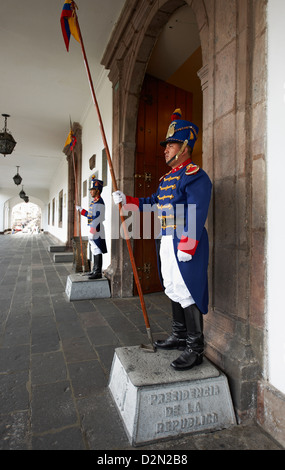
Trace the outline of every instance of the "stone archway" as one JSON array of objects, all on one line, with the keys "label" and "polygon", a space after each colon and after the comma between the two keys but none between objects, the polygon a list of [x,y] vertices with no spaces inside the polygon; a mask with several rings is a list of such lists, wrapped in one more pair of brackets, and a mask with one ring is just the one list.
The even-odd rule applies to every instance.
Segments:
[{"label": "stone archway", "polygon": [[[16,206],[22,203],[25,204],[18,196],[17,197],[13,197],[9,199],[5,202],[4,209],[5,213],[4,218],[5,216],[5,229],[11,229],[12,227],[12,214]],[[45,223],[44,218],[46,206],[44,202],[40,199],[34,196],[29,195],[29,201],[28,205],[30,203],[38,207],[41,213],[41,224],[40,229],[44,229]]]},{"label": "stone archway", "polygon": [[[113,162],[119,188],[128,194],[134,194],[134,172],[137,116],[140,92],[149,59],[154,45],[163,27],[176,10],[187,5],[193,9],[196,17],[201,43],[203,62],[203,68],[200,76],[203,86],[203,93],[206,94],[208,70],[207,62],[208,52],[208,21],[204,3],[198,0],[170,0],[150,5],[142,0],[129,0],[125,6],[118,24],[106,49],[102,62],[105,67],[110,70],[109,77],[113,84]],[[112,240],[111,266],[109,272],[112,282],[112,296],[133,296],[133,275],[126,244],[123,240]]]},{"label": "stone archway", "polygon": [[12,209],[11,220],[11,224],[12,230],[16,226],[20,224],[22,227],[22,232],[33,233],[39,233],[42,228],[42,211],[41,207],[37,204],[33,202],[29,201],[28,203],[22,201],[14,205]]},{"label": "stone archway", "polygon": [[[212,201],[208,218],[208,230],[210,242],[209,284],[210,292],[210,310],[205,327],[207,339],[207,357],[227,372],[238,417],[242,419],[256,415],[257,385],[263,365],[263,347],[266,331],[264,325],[265,294],[264,290],[265,262],[264,244],[265,236],[265,185],[260,184],[265,178],[264,166],[266,129],[265,82],[266,58],[265,35],[266,1],[236,0],[215,0],[205,2],[201,0],[171,0],[159,2],[136,0],[128,0],[103,58],[103,65],[110,70],[109,77],[113,84],[113,160],[119,188],[132,196],[134,189],[133,175],[135,156],[135,130],[140,90],[153,46],[162,28],[175,10],[187,4],[195,13],[199,31],[204,66],[199,71],[203,93],[203,166],[214,184]],[[113,296],[133,296],[133,277],[126,246],[123,240],[112,240],[112,292]]]}]

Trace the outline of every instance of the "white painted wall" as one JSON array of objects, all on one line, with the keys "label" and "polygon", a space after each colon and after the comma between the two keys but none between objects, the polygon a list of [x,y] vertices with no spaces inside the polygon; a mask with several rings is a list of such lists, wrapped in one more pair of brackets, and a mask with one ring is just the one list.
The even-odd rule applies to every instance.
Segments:
[{"label": "white painted wall", "polygon": [[[102,153],[104,146],[95,105],[90,100],[90,105],[86,111],[85,115],[82,119],[81,124],[83,128],[82,135],[82,184],[87,179],[87,196],[82,198],[81,205],[87,211],[91,200],[89,190],[89,180],[94,173],[98,179],[103,179],[102,170]],[[110,81],[107,76],[108,71],[103,71],[96,84],[93,76],[97,99],[99,106],[110,154],[112,150],[112,86]],[[111,237],[111,212],[112,202],[111,198],[112,186],[109,168],[107,170],[107,180],[103,182],[108,184],[103,188],[102,195],[106,206],[105,215],[106,216],[104,226],[108,253],[103,256],[103,269],[105,269],[110,265]],[[87,236],[89,231],[86,218],[82,216],[81,221],[82,235]],[[89,164],[89,159],[95,154],[96,156],[96,165],[94,169],[90,171]],[[80,191],[83,196],[83,186]]]},{"label": "white painted wall", "polygon": [[[11,191],[1,188],[0,199],[0,232],[5,232],[3,231],[7,229],[12,227],[9,226],[9,219],[10,207],[8,203],[7,205],[7,202],[13,195],[12,191]],[[20,202],[20,197],[19,200]]]},{"label": "white painted wall", "polygon": [[[68,190],[68,166],[65,154],[62,152],[62,159],[59,164],[50,187],[48,203],[50,203],[51,212],[50,213],[50,224],[48,224],[47,213],[48,209],[48,205],[47,203],[45,217],[47,222],[47,226],[46,230],[58,239],[65,243],[66,243],[67,239],[67,228]],[[59,203],[59,193],[63,190],[63,200],[64,202],[62,227],[59,227],[58,213]],[[55,198],[55,211],[54,224],[52,224],[52,202]],[[68,136],[63,136],[63,147],[67,137]]]},{"label": "white painted wall", "polygon": [[268,380],[272,385],[285,394],[285,313],[284,300],[285,278],[284,272],[285,264],[285,218],[284,214],[285,198],[284,186],[285,164],[284,138],[285,134],[285,63],[284,56],[285,34],[284,24],[285,12],[285,0],[269,0],[268,5],[268,76],[267,149],[267,190],[268,194],[267,203],[268,218],[267,223],[267,317],[268,339]]}]

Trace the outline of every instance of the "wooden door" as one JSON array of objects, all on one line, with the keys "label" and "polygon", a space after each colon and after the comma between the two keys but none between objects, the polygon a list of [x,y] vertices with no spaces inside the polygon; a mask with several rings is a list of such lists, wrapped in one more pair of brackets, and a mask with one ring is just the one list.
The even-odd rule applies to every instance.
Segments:
[{"label": "wooden door", "polygon": [[[159,183],[159,178],[171,169],[165,163],[163,149],[159,143],[164,140],[171,120],[171,115],[176,108],[181,108],[183,119],[192,120],[192,103],[193,99],[192,94],[174,86],[166,83],[151,76],[146,75],[141,93],[138,114],[136,146],[135,183],[135,197],[145,197],[149,196],[156,191]],[[162,287],[159,279],[157,267],[157,261],[153,231],[150,239],[143,239],[143,217],[141,213],[140,233],[141,239],[134,239],[134,255],[142,287],[144,294],[162,291]],[[137,294],[135,286],[135,294]]]}]

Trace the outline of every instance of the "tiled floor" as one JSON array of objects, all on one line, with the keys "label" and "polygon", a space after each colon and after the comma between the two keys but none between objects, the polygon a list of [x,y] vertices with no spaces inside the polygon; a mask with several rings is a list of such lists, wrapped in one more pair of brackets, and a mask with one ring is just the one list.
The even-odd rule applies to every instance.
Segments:
[{"label": "tiled floor", "polygon": [[[139,298],[117,299],[102,299],[69,302],[65,294],[66,280],[72,269],[71,264],[58,264],[53,262],[53,254],[48,251],[50,240],[46,235],[0,235],[0,449],[37,450],[115,450],[125,451],[133,449],[126,436],[123,426],[107,389],[111,365],[116,347],[137,345],[148,342]],[[282,448],[255,424],[248,426],[238,426],[213,433],[192,435],[169,441],[163,441],[141,447],[145,450],[229,450],[277,450]],[[171,314],[170,303],[163,293],[144,296],[154,338],[169,331]]]}]

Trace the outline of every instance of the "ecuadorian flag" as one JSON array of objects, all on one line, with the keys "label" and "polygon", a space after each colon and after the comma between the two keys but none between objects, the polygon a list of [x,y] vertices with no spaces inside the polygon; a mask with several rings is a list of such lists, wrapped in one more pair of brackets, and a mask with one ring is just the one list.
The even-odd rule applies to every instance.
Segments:
[{"label": "ecuadorian flag", "polygon": [[71,129],[66,140],[64,147],[69,146],[72,151],[73,149],[74,148],[77,141],[77,140],[72,131]]},{"label": "ecuadorian flag", "polygon": [[80,39],[78,29],[76,23],[74,14],[75,4],[73,0],[66,0],[61,14],[61,26],[64,39],[67,51],[69,50],[70,35],[71,35],[80,43]]}]

